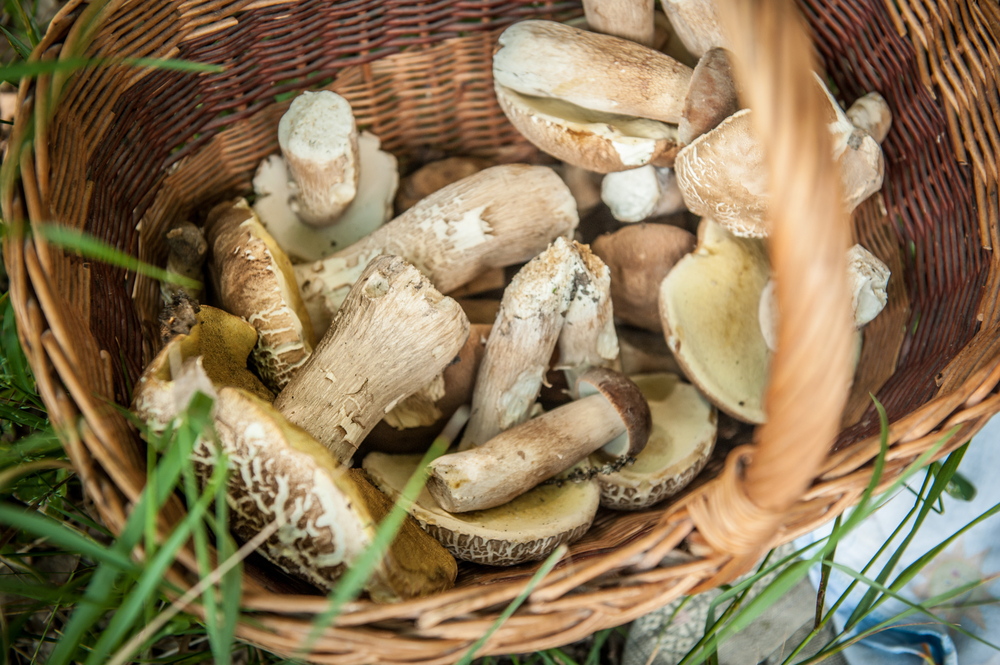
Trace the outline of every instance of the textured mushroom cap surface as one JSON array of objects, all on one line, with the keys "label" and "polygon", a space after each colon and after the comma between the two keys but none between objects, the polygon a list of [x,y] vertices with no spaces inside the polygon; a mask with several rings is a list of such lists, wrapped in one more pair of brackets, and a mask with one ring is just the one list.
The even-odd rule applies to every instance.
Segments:
[{"label": "textured mushroom cap surface", "polygon": [[506,116],[522,135],[543,151],[567,163],[598,173],[617,172],[649,164],[660,166],[671,166],[680,147],[677,137],[677,128],[658,121],[590,110],[556,99],[529,96],[496,84],[495,89],[497,99]]},{"label": "textured mushroom cap surface", "polygon": [[[542,559],[560,544],[574,542],[589,529],[599,505],[599,489],[596,480],[568,482],[539,486],[504,505],[489,509],[459,514],[446,513],[424,488],[411,509],[411,514],[421,527],[443,544],[456,558],[481,564],[504,566]],[[419,455],[391,455],[373,453],[364,458],[363,467],[374,484],[395,500],[421,460]]]},{"label": "textured mushroom cap surface", "polygon": [[614,473],[597,476],[601,489],[601,506],[621,510],[638,510],[654,504],[678,492],[700,472],[711,455],[716,436],[717,422],[717,411],[692,385],[684,383],[674,374],[661,373],[630,377],[647,400],[652,416],[652,428],[645,449],[637,455],[634,463]]},{"label": "textured mushroom cap surface", "polygon": [[721,48],[713,48],[703,55],[693,73],[689,90],[685,99],[683,117],[678,126],[678,134],[680,142],[686,145],[699,136],[713,129],[726,118],[739,110],[739,103],[737,87],[734,79],[729,52]]},{"label": "textured mushroom cap surface", "polygon": [[628,40],[581,30],[551,21],[527,20],[512,25],[500,35],[493,61],[494,80],[500,85],[526,95],[557,98],[590,110],[677,123],[681,120],[684,101],[693,70],[668,56]]},{"label": "textured mushroom cap surface", "polygon": [[659,285],[677,262],[684,256],[694,250],[697,238],[691,233],[678,227],[662,224],[639,224],[625,227],[611,234],[602,235],[595,240],[592,247],[594,253],[606,263],[611,272],[611,292],[615,315],[625,323],[656,332],[663,331],[658,302]]},{"label": "textured mushroom cap surface", "polygon": [[760,296],[769,277],[770,267],[762,240],[736,237],[708,218],[703,218],[699,228],[697,249],[678,262],[661,284],[659,299],[664,333],[667,343],[688,379],[719,409],[744,422],[759,424],[765,422],[764,399],[771,356],[760,330],[759,317]]},{"label": "textured mushroom cap surface", "polygon": [[[339,576],[364,552],[374,538],[379,514],[385,509],[384,502],[371,507],[372,492],[361,489],[325,448],[265,403],[237,389],[222,388],[217,404],[216,429],[231,470],[227,488],[227,501],[232,512],[231,528],[244,542],[283,516],[285,521],[260,549],[262,554],[286,572],[302,578],[324,590],[330,590]],[[443,591],[452,585],[457,571],[455,561],[411,525],[403,528],[392,547],[392,554],[381,561],[366,587],[375,601],[386,602]],[[193,455],[196,471],[203,483],[208,480],[218,459],[213,445],[201,441]]]},{"label": "textured mushroom cap surface", "polygon": [[315,345],[312,325],[297,287],[293,268],[288,258],[263,227],[244,199],[223,203],[211,210],[206,221],[206,231],[212,253],[212,272],[217,294],[225,310],[248,321],[258,330],[259,338],[253,352],[254,363],[264,383],[272,390],[279,391],[308,357]]}]

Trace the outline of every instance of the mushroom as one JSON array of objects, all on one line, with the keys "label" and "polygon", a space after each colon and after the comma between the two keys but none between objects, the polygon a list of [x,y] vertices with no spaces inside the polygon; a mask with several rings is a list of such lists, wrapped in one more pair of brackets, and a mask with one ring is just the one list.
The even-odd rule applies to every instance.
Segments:
[{"label": "mushroom", "polygon": [[[165,239],[168,246],[167,272],[201,283],[202,279],[202,268],[205,262],[208,246],[201,229],[190,222],[185,221],[176,225],[165,234]],[[167,303],[177,292],[183,292],[191,301],[201,301],[202,290],[181,286],[167,282],[161,282],[161,293]]]},{"label": "mushroom", "polygon": [[329,329],[309,359],[275,399],[275,406],[289,421],[302,427],[331,451],[340,462],[347,464],[358,446],[372,428],[399,403],[434,380],[459,353],[469,334],[469,321],[453,299],[442,296],[416,268],[397,256],[377,256],[363,270]]},{"label": "mushroom", "polygon": [[467,341],[460,351],[456,360],[446,367],[442,373],[429,384],[395,406],[372,430],[359,449],[361,455],[374,451],[396,453],[413,453],[425,451],[459,407],[470,402],[477,373],[484,354],[486,341],[492,325],[473,324]]},{"label": "mushroom", "polygon": [[717,47],[728,48],[728,42],[721,27],[718,17],[718,13],[714,0],[661,0],[662,7],[675,33],[681,40],[689,52],[699,57],[711,49]]},{"label": "mushroom", "polygon": [[[711,131],[697,138],[678,153],[674,167],[686,207],[696,214],[710,217],[737,235],[749,237],[765,237],[770,231],[767,215],[769,200],[767,182],[768,174],[763,162],[763,152],[753,131],[749,108],[732,115]],[[881,187],[884,171],[884,159],[880,146],[867,131],[855,128],[828,91],[822,80],[815,78],[829,100],[828,125],[833,137],[833,158],[839,162],[845,206],[849,212]]]},{"label": "mushroom", "polygon": [[[679,492],[702,470],[710,457],[715,443],[718,417],[715,408],[692,386],[681,381],[677,375],[663,373],[630,377],[649,404],[652,425],[646,446],[635,458],[634,463],[608,474],[598,474],[597,478],[601,488],[601,505],[615,510],[637,510],[645,508]],[[601,461],[596,459],[591,462],[597,466]]]},{"label": "mushroom", "polygon": [[[555,482],[541,485],[503,505],[491,509],[454,515],[441,508],[425,487],[411,508],[410,513],[420,526],[441,543],[458,559],[491,566],[509,566],[544,558],[559,545],[576,541],[589,529],[599,506],[599,489],[596,480],[590,478],[586,460],[576,467],[587,479],[581,482]],[[364,458],[363,467],[372,482],[392,499],[396,499],[421,460],[419,455],[392,455],[373,453]]]},{"label": "mushroom", "polygon": [[397,214],[401,214],[421,200],[446,186],[472,175],[492,165],[490,161],[482,158],[456,156],[428,163],[404,179],[395,200],[395,207]]},{"label": "mushroom", "polygon": [[484,353],[473,394],[472,413],[460,446],[464,449],[484,443],[501,431],[526,420],[539,392],[549,362],[563,326],[563,318],[573,296],[571,288],[574,274],[581,270],[576,244],[560,237],[519,271],[506,289]]},{"label": "mushroom", "polygon": [[591,30],[629,40],[652,48],[654,44],[654,0],[584,0],[583,5],[587,24]]},{"label": "mushroom", "polygon": [[619,221],[628,223],[641,221],[650,217],[669,214],[685,209],[682,196],[672,169],[655,167],[648,165],[634,169],[610,173],[604,176],[601,186],[601,199],[609,208],[613,216]]},{"label": "mushroom", "polygon": [[357,169],[359,173],[356,195],[331,226],[318,227],[304,223],[291,207],[292,192],[285,160],[281,155],[273,155],[262,161],[252,181],[257,198],[253,207],[261,222],[279,245],[295,261],[313,261],[321,259],[340,249],[344,248],[370,234],[392,217],[393,200],[398,184],[397,164],[394,156],[380,149],[379,137],[363,131],[357,139],[358,154]]},{"label": "mushroom", "polygon": [[196,322],[188,333],[175,336],[167,343],[147,366],[136,385],[132,408],[155,433],[162,433],[173,419],[186,407],[191,396],[197,389],[213,397],[216,393],[215,387],[231,386],[240,388],[268,402],[275,397],[247,367],[247,359],[256,344],[258,335],[253,326],[237,317],[214,307],[201,306]]},{"label": "mushroom", "polygon": [[327,226],[335,222],[356,196],[359,177],[357,131],[351,108],[347,100],[335,93],[326,90],[317,92],[304,92],[295,98],[278,124],[278,141],[294,186],[290,188],[289,208],[303,221],[314,226]]},{"label": "mushroom", "polygon": [[659,305],[666,342],[689,380],[720,410],[744,422],[759,424],[766,420],[763,402],[771,356],[760,330],[758,315],[760,297],[771,272],[763,241],[737,237],[710,218],[704,216],[698,230],[698,244],[694,251],[679,260],[661,284],[659,291]]},{"label": "mushroom", "polygon": [[[290,423],[268,404],[238,389],[223,387],[218,392],[215,425],[219,446],[203,438],[196,446],[192,457],[197,476],[204,485],[224,453],[229,468],[227,500],[231,513],[230,526],[239,539],[247,541],[276,521],[279,525],[274,534],[268,538],[258,551],[281,569],[329,592],[339,578],[370,547],[375,537],[378,521],[389,511],[388,500],[361,478],[352,477],[320,443]],[[408,521],[403,524],[387,554],[375,568],[365,587],[376,602],[391,602],[440,592],[451,587],[457,574],[456,562],[446,551],[415,524]]]},{"label": "mushroom", "polygon": [[683,134],[695,136],[711,128],[737,108],[735,85],[721,80],[728,68],[727,55],[719,50],[695,71],[665,55],[624,39],[591,33],[549,21],[529,20],[513,25],[501,34],[493,64],[495,88],[501,108],[523,135],[541,149],[566,162],[603,174],[650,164],[669,167],[680,142],[677,125],[684,122]]},{"label": "mushroom", "polygon": [[450,292],[489,269],[515,264],[530,259],[557,237],[571,234],[578,222],[574,201],[567,188],[553,171],[543,166],[505,165],[486,169],[442,189],[421,201],[401,215],[362,240],[322,261],[296,267],[296,277],[316,330],[324,330],[360,273],[373,257],[383,254],[396,254],[415,265],[442,292]]},{"label": "mushroom", "polygon": [[211,271],[217,296],[225,310],[250,322],[258,330],[259,338],[253,352],[254,363],[263,381],[271,390],[280,391],[309,356],[314,346],[313,328],[295,283],[294,272],[288,258],[263,227],[244,198],[218,205],[210,211],[206,223],[206,231],[212,255]]},{"label": "mushroom", "polygon": [[855,101],[847,111],[846,115],[854,126],[870,134],[880,145],[887,135],[892,123],[892,116],[887,101],[877,92],[870,92]]},{"label": "mushroom", "polygon": [[600,236],[593,244],[593,252],[606,263],[611,273],[611,295],[616,316],[626,323],[656,332],[663,331],[658,302],[659,285],[679,260],[695,249],[696,239],[693,234],[676,226],[660,224],[641,224],[622,228],[614,233]]},{"label": "mushroom", "polygon": [[622,374],[608,369],[595,367],[584,373],[575,386],[581,398],[502,432],[477,448],[440,456],[429,465],[428,490],[440,506],[453,513],[487,509],[502,505],[579,462],[599,449],[607,460],[628,459],[638,454],[646,444],[651,424],[649,407],[638,388]]},{"label": "mushroom", "polygon": [[[858,331],[872,320],[880,313],[887,303],[887,287],[890,274],[889,267],[859,244],[855,244],[847,251],[848,281],[852,297],[852,310],[855,327]],[[770,278],[761,294],[759,308],[759,319],[761,332],[770,351],[776,351],[778,314],[774,280]]]}]

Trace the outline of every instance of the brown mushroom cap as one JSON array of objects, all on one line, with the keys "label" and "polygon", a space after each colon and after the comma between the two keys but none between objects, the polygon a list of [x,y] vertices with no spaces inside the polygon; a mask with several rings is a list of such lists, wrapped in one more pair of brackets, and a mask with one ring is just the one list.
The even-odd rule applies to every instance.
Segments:
[{"label": "brown mushroom cap", "polygon": [[597,454],[607,459],[616,459],[624,456],[633,457],[641,452],[646,445],[652,425],[649,407],[640,389],[625,375],[605,367],[593,367],[578,378],[576,389],[582,399],[590,395],[600,394],[609,402],[625,427],[625,432],[602,446]]},{"label": "brown mushroom cap", "polygon": [[[589,529],[599,505],[599,489],[596,480],[569,482],[541,485],[505,504],[494,508],[453,515],[441,508],[425,488],[411,508],[411,514],[421,527],[439,541],[458,559],[487,565],[506,566],[542,559],[560,544],[575,542]],[[364,459],[363,468],[375,485],[395,500],[419,463],[420,455],[391,455],[372,453]]]},{"label": "brown mushroom cap", "polygon": [[678,137],[682,145],[687,145],[699,136],[713,129],[726,118],[739,110],[738,92],[734,78],[729,52],[721,48],[713,48],[703,55],[694,70],[684,105],[683,116],[678,125]]},{"label": "brown mushroom cap", "polygon": [[595,240],[592,246],[593,252],[605,262],[611,271],[611,292],[615,315],[625,323],[656,332],[663,331],[658,302],[659,285],[677,262],[684,256],[694,250],[697,238],[689,232],[676,226],[660,224],[639,224],[624,227],[614,233],[602,235]]},{"label": "brown mushroom cap", "polygon": [[446,186],[472,175],[492,165],[491,161],[481,158],[456,156],[428,163],[402,180],[395,199],[395,207],[397,214],[403,213],[424,198]]},{"label": "brown mushroom cap", "polygon": [[601,487],[601,502],[603,506],[619,510],[638,510],[654,504],[678,492],[700,472],[710,457],[716,437],[717,413],[714,407],[692,386],[681,381],[677,375],[664,373],[630,377],[648,402],[652,417],[652,426],[646,447],[637,455],[634,463],[615,472],[596,476]]},{"label": "brown mushroom cap", "polygon": [[760,296],[769,277],[770,268],[763,242],[755,239],[736,237],[706,216],[699,227],[697,248],[675,265],[660,287],[659,300],[664,333],[667,343],[688,379],[719,409],[742,421],[759,424],[765,422],[764,399],[771,356],[760,330],[759,317]]}]

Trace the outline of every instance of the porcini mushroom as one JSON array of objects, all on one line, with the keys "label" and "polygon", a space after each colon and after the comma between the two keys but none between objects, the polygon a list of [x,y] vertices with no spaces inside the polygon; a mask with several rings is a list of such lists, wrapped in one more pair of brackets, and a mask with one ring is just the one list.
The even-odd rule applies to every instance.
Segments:
[{"label": "porcini mushroom", "polygon": [[431,162],[423,166],[413,173],[403,179],[395,200],[395,209],[400,215],[421,200],[446,186],[465,178],[493,165],[490,161],[482,158],[457,156]]},{"label": "porcini mushroom", "polygon": [[652,505],[680,491],[702,470],[711,455],[715,443],[718,417],[715,409],[693,386],[682,382],[675,374],[649,374],[630,377],[649,404],[652,425],[646,446],[636,457],[634,463],[608,474],[598,474],[597,479],[600,485],[602,506],[618,510],[638,510]]},{"label": "porcini mushroom", "polygon": [[623,222],[638,222],[653,216],[664,215],[685,209],[682,195],[676,183],[676,177],[672,169],[655,167],[648,165],[639,168],[606,174],[601,185],[601,199],[609,208],[616,220]]},{"label": "porcini mushroom", "polygon": [[625,227],[613,233],[600,236],[593,242],[593,252],[606,263],[611,273],[611,295],[616,316],[626,323],[656,332],[663,331],[658,302],[659,285],[678,261],[694,249],[696,242],[695,236],[686,230],[671,225],[657,224],[639,224]]},{"label": "porcini mushroom", "polygon": [[695,135],[714,126],[737,108],[735,87],[719,80],[729,68],[725,52],[717,52],[695,71],[665,55],[624,39],[591,33],[549,21],[529,20],[513,25],[501,34],[493,64],[495,88],[501,108],[523,135],[541,149],[569,163],[604,174],[645,165],[670,166],[679,143],[676,125],[685,122],[684,134]]},{"label": "porcini mushroom", "polygon": [[473,449],[440,456],[429,465],[428,490],[440,506],[453,513],[481,510],[501,505],[570,467],[599,449],[608,460],[635,457],[645,446],[650,430],[650,410],[639,389],[623,375],[606,368],[591,368],[580,377],[575,388],[581,398],[502,432],[487,442]]},{"label": "porcini mushroom", "polygon": [[206,231],[212,255],[211,269],[217,296],[225,310],[250,322],[258,330],[259,338],[253,352],[254,363],[263,381],[271,390],[280,391],[299,367],[306,361],[314,345],[313,329],[296,285],[292,266],[288,258],[263,227],[244,199],[221,204],[210,211],[206,223]]},{"label": "porcini mushroom", "polygon": [[[224,453],[231,472],[228,478],[227,499],[231,512],[230,526],[240,539],[247,541],[276,521],[279,527],[258,550],[283,571],[302,578],[325,591],[368,549],[375,537],[378,520],[387,512],[386,500],[362,478],[352,477],[326,449],[301,429],[291,424],[268,404],[236,388],[220,388],[218,395],[215,423],[220,447],[204,439],[196,446],[193,458],[196,473],[204,484],[219,461],[219,452]],[[404,524],[383,560],[376,567],[365,587],[376,602],[390,602],[443,591],[452,585],[458,570],[453,557],[411,522]]]},{"label": "porcini mushroom", "polygon": [[257,197],[253,207],[261,222],[278,244],[295,261],[316,261],[344,248],[370,234],[392,217],[393,201],[398,184],[397,162],[394,156],[380,149],[379,138],[363,131],[357,139],[358,153],[357,169],[359,173],[356,196],[338,217],[335,223],[322,227],[313,226],[303,222],[290,205],[292,194],[285,159],[280,155],[273,155],[261,162],[253,180],[254,190]]},{"label": "porcini mushroom", "polygon": [[290,209],[304,222],[317,226],[326,226],[335,222],[355,197],[359,178],[357,131],[350,105],[342,96],[324,89],[318,92],[304,92],[295,98],[287,111],[279,121],[278,132],[279,144],[294,185],[289,202]]},{"label": "porcini mushroom", "polygon": [[659,291],[659,305],[664,333],[667,343],[688,379],[719,409],[741,421],[759,424],[766,420],[763,402],[771,356],[760,330],[758,315],[760,296],[769,277],[770,267],[763,242],[757,239],[737,237],[708,217],[703,217],[698,230],[698,244],[694,251],[679,260],[661,284]]},{"label": "porcini mushroom", "polygon": [[[202,282],[202,268],[205,262],[208,246],[202,230],[190,222],[185,221],[176,225],[165,234],[165,239],[169,249],[166,267],[167,272],[198,282]],[[183,292],[191,300],[200,301],[202,294],[201,289],[188,288],[164,281],[161,285],[161,292],[164,298],[168,299],[179,292]]]},{"label": "porcini mushroom", "polygon": [[302,427],[329,449],[340,462],[347,463],[370,430],[397,404],[431,382],[458,354],[469,334],[469,321],[453,299],[442,296],[416,268],[397,256],[379,256],[368,262],[329,329],[311,356],[276,398],[275,407],[290,421]]},{"label": "porcini mushroom", "polygon": [[555,238],[571,234],[578,222],[574,201],[567,188],[553,171],[545,167],[521,165],[505,165],[486,169],[446,187],[419,202],[401,215],[362,240],[322,261],[296,267],[296,277],[316,330],[326,330],[333,315],[368,261],[381,254],[395,254],[414,264],[442,292],[449,292],[470,281],[485,270],[526,261],[541,251]]},{"label": "porcini mushroom", "polygon": [[674,32],[681,40],[689,52],[699,57],[712,48],[721,47],[728,48],[728,41],[721,27],[716,6],[714,0],[661,0],[663,9],[669,20]]},{"label": "porcini mushroom", "polygon": [[584,0],[583,4],[587,24],[591,30],[633,41],[647,47],[654,47],[654,0]]},{"label": "porcini mushroom", "polygon": [[[491,566],[508,566],[544,558],[561,543],[573,543],[589,529],[599,506],[599,488],[596,480],[590,478],[586,460],[573,469],[585,471],[579,474],[588,479],[579,482],[561,482],[541,485],[503,505],[491,509],[458,514],[452,514],[441,508],[425,487],[409,512],[420,526],[442,544],[458,559]],[[373,483],[393,499],[399,496],[408,479],[416,469],[420,459],[420,455],[393,455],[373,453],[364,458],[363,467]]]}]

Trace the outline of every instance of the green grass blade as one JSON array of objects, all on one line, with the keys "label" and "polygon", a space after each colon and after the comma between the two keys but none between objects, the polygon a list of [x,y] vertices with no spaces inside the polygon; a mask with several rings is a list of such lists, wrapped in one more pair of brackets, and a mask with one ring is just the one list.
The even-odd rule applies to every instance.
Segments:
[{"label": "green grass blade", "polygon": [[21,3],[21,0],[8,0],[7,5],[13,9],[13,13],[24,30],[28,37],[32,49],[39,44],[41,33],[33,15],[26,12]]},{"label": "green grass blade", "polygon": [[[476,653],[523,603],[541,581],[555,566],[568,550],[567,546],[563,544],[556,548],[546,559],[540,568],[535,573],[521,592],[505,609],[486,633],[473,644],[458,663],[458,665],[470,665]],[[545,659],[545,652],[540,652]]]},{"label": "green grass blade", "polygon": [[63,225],[47,224],[35,224],[32,229],[52,244],[77,251],[85,256],[141,274],[163,282],[167,282],[188,288],[201,289],[201,283],[140,261],[127,253],[120,251],[87,234]]},{"label": "green grass blade", "polygon": [[[242,562],[224,574],[219,584],[220,589],[222,622],[219,628],[219,639],[222,644],[232,645],[235,640],[235,634],[237,621],[240,615],[242,592]],[[236,554],[237,548],[228,528],[228,505],[224,486],[222,486],[216,496],[216,539],[220,561],[227,561]]]},{"label": "green grass blade", "polygon": [[6,504],[0,504],[0,522],[38,537],[45,537],[51,544],[77,553],[92,560],[110,565],[121,571],[130,571],[136,569],[136,564],[128,557],[89,538],[78,532],[68,528],[61,522],[34,511],[28,511]]},{"label": "green grass blade", "polygon": [[594,640],[585,660],[584,665],[601,665],[600,660],[600,652],[604,644],[613,632],[613,629],[605,629],[594,634]]},{"label": "green grass blade", "polygon": [[4,27],[0,25],[0,32],[1,30],[11,46],[20,57],[24,60],[28,60],[30,57],[32,47],[20,40],[19,38]]},{"label": "green grass blade", "polygon": [[34,394],[35,388],[27,361],[17,335],[15,317],[12,303],[8,300],[4,309],[2,328],[2,350],[6,366],[11,375],[14,384],[23,391],[30,394]]},{"label": "green grass blade", "polygon": [[118,66],[159,69],[196,73],[219,73],[226,70],[223,66],[179,60],[144,58],[92,58],[70,57],[57,60],[50,60],[18,63],[0,67],[0,79],[16,85],[24,78],[32,78],[39,75],[72,71],[86,68]]}]

